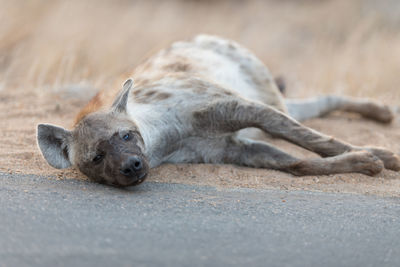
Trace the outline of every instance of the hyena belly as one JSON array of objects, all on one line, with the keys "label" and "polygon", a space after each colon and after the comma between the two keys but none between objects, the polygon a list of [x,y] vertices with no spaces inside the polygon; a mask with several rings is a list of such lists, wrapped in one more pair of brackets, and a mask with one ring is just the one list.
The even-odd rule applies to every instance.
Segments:
[{"label": "hyena belly", "polygon": [[218,37],[206,35],[199,35],[190,41],[184,42],[176,42],[169,48],[161,51],[142,65],[137,68],[133,76],[139,83],[144,80],[145,82],[156,80],[164,75],[174,73],[184,73],[193,77],[197,77],[216,84],[244,98],[269,105],[283,112],[287,112],[282,96],[266,66],[254,55],[249,51],[233,41],[226,40]]}]

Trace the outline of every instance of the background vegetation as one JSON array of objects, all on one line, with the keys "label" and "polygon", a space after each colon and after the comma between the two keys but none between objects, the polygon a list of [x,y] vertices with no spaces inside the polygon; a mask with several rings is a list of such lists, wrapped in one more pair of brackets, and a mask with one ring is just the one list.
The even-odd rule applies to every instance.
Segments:
[{"label": "background vegetation", "polygon": [[190,37],[198,33],[211,33],[234,39],[254,51],[266,64],[275,75],[283,75],[287,80],[290,96],[303,96],[326,92],[333,92],[351,95],[374,97],[393,104],[399,104],[400,93],[400,2],[395,0],[324,0],[212,1],[172,1],[84,0],[55,1],[39,0],[0,0],[0,90],[14,89],[57,90],[71,84],[88,84],[100,88],[111,85],[117,77],[133,69],[145,56],[175,40]]}]

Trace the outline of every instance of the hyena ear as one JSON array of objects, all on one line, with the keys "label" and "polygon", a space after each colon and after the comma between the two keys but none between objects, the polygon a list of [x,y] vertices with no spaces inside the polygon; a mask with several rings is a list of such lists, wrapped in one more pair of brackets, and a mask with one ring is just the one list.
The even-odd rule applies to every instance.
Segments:
[{"label": "hyena ear", "polygon": [[124,82],[123,87],[121,91],[115,100],[112,106],[112,111],[118,113],[126,112],[126,108],[128,101],[129,94],[131,89],[133,88],[134,82],[132,78],[130,78]]},{"label": "hyena ear", "polygon": [[37,139],[38,145],[42,153],[47,162],[53,167],[60,169],[66,168],[71,166],[71,163],[69,159],[68,150],[72,137],[71,132],[63,128],[48,124],[39,124],[37,128]]}]

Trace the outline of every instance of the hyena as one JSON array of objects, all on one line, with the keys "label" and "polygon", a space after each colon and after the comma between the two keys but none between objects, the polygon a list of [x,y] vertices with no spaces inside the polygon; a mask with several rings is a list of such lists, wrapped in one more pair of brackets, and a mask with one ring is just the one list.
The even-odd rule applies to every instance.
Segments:
[{"label": "hyena", "polygon": [[[117,186],[139,185],[145,178],[150,169],[165,163],[198,163],[231,164],[284,171],[298,176],[356,172],[374,176],[384,168],[400,171],[400,157],[384,148],[370,147],[358,147],[318,132],[298,122],[323,115],[335,110],[356,112],[365,117],[388,124],[394,117],[388,106],[363,100],[337,96],[325,96],[301,100],[284,99],[268,69],[256,56],[235,42],[214,36],[200,35],[189,41],[177,42],[146,60],[134,70],[132,76],[136,80],[128,79],[120,91],[106,90],[97,94],[79,114],[72,131],[45,123],[38,125],[37,140],[43,156],[52,167],[59,168],[76,167],[92,180]],[[309,159],[298,158],[256,138],[256,131],[289,141],[321,156]]]}]

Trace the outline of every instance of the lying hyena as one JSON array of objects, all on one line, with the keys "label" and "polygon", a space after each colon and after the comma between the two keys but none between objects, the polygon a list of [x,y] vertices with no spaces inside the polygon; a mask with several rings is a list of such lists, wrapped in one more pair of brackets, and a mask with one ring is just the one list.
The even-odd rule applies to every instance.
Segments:
[{"label": "lying hyena", "polygon": [[[356,172],[372,175],[379,173],[384,168],[400,171],[400,158],[386,149],[370,147],[358,147],[322,134],[299,123],[298,121],[320,116],[335,110],[351,111],[381,122],[389,123],[394,118],[388,107],[376,103],[337,96],[328,96],[303,100],[285,100],[279,91],[267,68],[250,52],[236,43],[217,37],[202,35],[186,42],[177,42],[147,60],[134,70],[135,86],[132,79],[127,80],[117,97],[112,97],[116,92],[102,91],[82,110],[72,131],[48,124],[39,124],[38,129],[38,144],[44,157],[50,165],[56,168],[65,168],[73,165],[90,178],[98,182],[121,186],[137,185],[144,180],[149,170],[163,163],[202,163],[235,164],[259,168],[267,168],[289,172],[295,175],[315,175]],[[299,159],[267,143],[253,140],[254,127],[275,137],[281,138],[319,154],[323,158]]]}]

